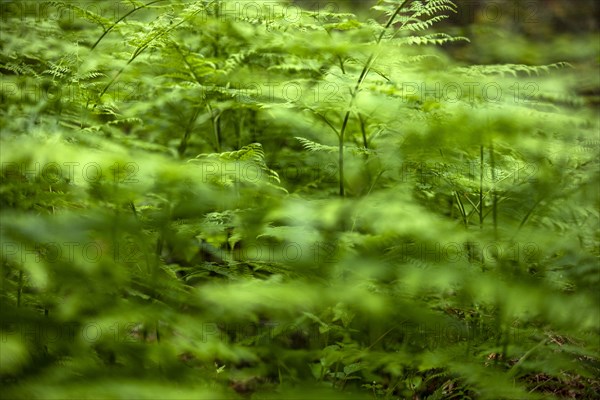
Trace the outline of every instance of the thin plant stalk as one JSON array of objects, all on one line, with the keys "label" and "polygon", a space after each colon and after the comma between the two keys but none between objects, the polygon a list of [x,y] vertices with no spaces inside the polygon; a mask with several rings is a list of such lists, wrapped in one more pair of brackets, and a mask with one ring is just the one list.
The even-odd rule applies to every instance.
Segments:
[{"label": "thin plant stalk", "polygon": [[[350,104],[345,114],[339,134],[338,158],[339,176],[339,193],[340,197],[345,197],[344,178],[344,153],[343,155],[345,133],[348,123],[351,111],[353,105],[360,86],[366,77],[376,57],[375,52],[369,56],[369,57],[352,92]],[[376,41],[376,44],[379,45],[387,29],[389,28],[408,0],[404,0],[396,9],[395,12],[391,15]]]},{"label": "thin plant stalk", "polygon": [[491,143],[489,150],[490,162],[492,185],[492,220],[495,238],[497,240],[497,208],[498,198],[495,185],[496,185],[495,163],[494,156],[493,143]]}]

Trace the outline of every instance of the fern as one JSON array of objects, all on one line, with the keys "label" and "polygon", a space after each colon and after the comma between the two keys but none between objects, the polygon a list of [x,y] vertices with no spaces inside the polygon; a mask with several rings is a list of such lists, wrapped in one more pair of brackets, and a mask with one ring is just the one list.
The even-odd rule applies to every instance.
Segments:
[{"label": "fern", "polygon": [[[263,183],[269,186],[285,192],[287,191],[279,186],[280,180],[277,172],[269,168],[266,164],[264,151],[260,143],[255,143],[242,147],[240,150],[220,153],[212,153],[199,155],[194,159],[187,161],[189,162],[207,166],[206,161],[213,159],[219,162],[218,169],[212,178],[225,186],[231,186],[233,182],[251,182],[255,184]],[[249,166],[254,166],[258,168],[259,173]],[[214,165],[209,162],[208,165]]]},{"label": "fern", "polygon": [[396,39],[393,43],[413,45],[441,45],[458,41],[470,41],[464,37],[453,37],[449,35],[441,33],[436,34],[427,35],[419,36],[411,36],[400,39]]},{"label": "fern", "polygon": [[302,145],[306,150],[311,152],[318,151],[333,153],[337,152],[337,147],[333,146],[328,146],[317,143],[309,140],[305,138],[297,137],[296,138]]},{"label": "fern", "polygon": [[472,76],[499,75],[504,76],[508,74],[516,77],[518,73],[526,73],[528,77],[533,74],[538,75],[541,73],[549,73],[551,69],[557,69],[571,67],[568,63],[562,62],[553,64],[538,66],[532,66],[511,64],[493,65],[462,67],[456,70],[459,72]]}]

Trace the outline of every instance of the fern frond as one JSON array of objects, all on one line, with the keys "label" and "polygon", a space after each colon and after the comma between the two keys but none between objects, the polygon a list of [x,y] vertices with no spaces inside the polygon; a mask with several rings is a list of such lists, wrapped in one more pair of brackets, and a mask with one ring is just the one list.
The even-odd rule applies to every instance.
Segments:
[{"label": "fern frond", "polygon": [[[201,164],[212,159],[224,164],[221,173],[222,183],[229,187],[233,182],[247,181],[257,183],[257,180],[275,188],[287,192],[284,188],[277,186],[280,182],[279,174],[267,166],[264,151],[260,143],[253,143],[243,147],[239,150],[226,152],[200,154],[194,159],[189,160],[188,162]],[[242,173],[245,169],[244,164],[252,164],[266,175],[258,179],[255,176],[249,177]],[[214,174],[219,182],[218,174]],[[233,168],[226,166],[234,164]]]},{"label": "fern frond", "polygon": [[132,117],[128,118],[116,119],[108,122],[107,125],[114,125],[127,124],[138,123],[142,124],[143,123],[142,119],[141,119],[137,117]]},{"label": "fern frond", "polygon": [[372,10],[383,12],[387,17],[391,17],[396,11],[396,10],[401,3],[403,1],[399,0],[379,0],[378,3],[371,7]]},{"label": "fern frond", "polygon": [[226,162],[233,161],[253,161],[261,164],[265,162],[265,156],[264,151],[260,143],[253,143],[243,147],[239,150],[235,151],[224,152],[218,153],[206,153],[198,155],[195,159],[206,158],[217,158],[221,160]]},{"label": "fern frond", "polygon": [[320,151],[330,153],[334,153],[338,151],[338,146],[333,146],[323,145],[302,137],[294,137],[303,145],[304,149],[310,152],[315,152]]},{"label": "fern frond", "polygon": [[419,17],[423,15],[430,16],[438,13],[447,12],[457,12],[457,8],[453,1],[449,0],[429,0],[424,3],[417,1],[413,2],[411,10],[414,11],[413,17]]},{"label": "fern frond", "polygon": [[[429,27],[434,23],[439,21],[447,17],[446,15],[434,15],[446,12],[457,12],[455,2],[448,0],[426,0],[424,1],[413,1],[410,5],[405,14],[398,15],[396,19],[396,23],[402,23],[402,30],[422,30]],[[371,8],[375,10],[384,12],[386,16],[391,17],[396,11],[396,9],[404,2],[401,0],[380,0],[378,4]],[[431,17],[426,20],[420,20],[422,16]]]},{"label": "fern frond", "polygon": [[460,41],[465,41],[469,42],[468,38],[460,36],[454,37],[450,35],[443,33],[438,33],[434,34],[419,36],[411,36],[397,39],[391,42],[393,44],[397,44],[402,45],[406,44],[411,45],[442,45],[446,43],[450,43]]},{"label": "fern frond", "polygon": [[78,81],[85,81],[94,79],[107,77],[107,75],[101,71],[93,70],[94,71],[89,71],[85,73],[76,75],[75,80]]},{"label": "fern frond", "polygon": [[292,58],[282,63],[275,65],[269,66],[267,70],[272,71],[298,72],[305,71],[318,71],[320,66],[317,60],[301,60],[297,58]]},{"label": "fern frond", "polygon": [[230,55],[226,61],[223,70],[224,74],[229,74],[236,69],[248,59],[251,55],[255,54],[255,50],[247,50],[241,52]]},{"label": "fern frond", "polygon": [[48,6],[57,8],[59,10],[66,10],[73,11],[75,15],[81,18],[90,22],[101,26],[105,28],[111,25],[112,21],[97,14],[87,9],[82,8],[76,3],[71,2],[67,3],[58,1],[48,1]]},{"label": "fern frond", "polygon": [[72,72],[70,68],[50,62],[49,65],[50,65],[50,69],[48,69],[42,72],[42,74],[46,74],[51,75],[55,78],[63,78],[67,76],[71,75]]},{"label": "fern frond", "polygon": [[28,65],[23,62],[17,64],[12,62],[8,62],[10,63],[0,64],[0,68],[11,71],[17,75],[30,75],[34,77],[39,78],[38,74],[32,67]]},{"label": "fern frond", "polygon": [[447,15],[439,15],[430,18],[426,20],[418,20],[420,19],[410,17],[405,19],[399,18],[399,20],[402,24],[400,28],[401,31],[410,31],[414,32],[426,30],[435,24],[447,18]]},{"label": "fern frond", "polygon": [[516,77],[518,73],[525,73],[529,76],[534,74],[539,76],[542,73],[549,73],[551,69],[558,69],[572,67],[572,65],[566,62],[559,62],[551,64],[538,66],[530,66],[522,64],[512,64],[490,65],[478,65],[467,67],[461,67],[456,69],[456,71],[467,75],[474,76],[499,75],[504,76],[508,74]]},{"label": "fern frond", "polygon": [[[304,149],[310,152],[316,152],[335,153],[339,151],[339,149],[337,146],[333,146],[323,145],[302,137],[294,137],[303,145]],[[350,151],[352,154],[357,155],[375,154],[374,150],[362,147],[345,147],[343,151]]]}]

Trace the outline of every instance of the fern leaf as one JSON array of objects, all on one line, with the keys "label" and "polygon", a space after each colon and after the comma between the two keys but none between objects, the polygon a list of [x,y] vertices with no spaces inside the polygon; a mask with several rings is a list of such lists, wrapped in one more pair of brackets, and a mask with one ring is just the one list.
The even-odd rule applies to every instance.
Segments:
[{"label": "fern leaf", "polygon": [[323,145],[302,137],[295,137],[302,145],[307,151],[311,152],[324,151],[322,152],[334,153],[338,151],[338,146],[333,146]]},{"label": "fern leaf", "polygon": [[[280,178],[276,171],[269,168],[266,163],[264,151],[260,143],[253,143],[243,147],[239,150],[219,153],[214,153],[200,154],[194,159],[187,161],[194,163],[201,163],[205,160],[210,159],[215,159],[224,164],[238,164],[236,168],[225,168],[224,170],[222,183],[228,186],[237,181],[248,181],[246,175],[239,172],[244,170],[242,164],[247,163],[255,165],[264,175],[263,179],[258,179],[268,186],[287,192],[285,189],[275,185],[280,183]],[[256,183],[256,177],[251,177],[250,182]]]},{"label": "fern leaf", "polygon": [[394,40],[392,43],[401,45],[405,44],[412,45],[442,45],[446,43],[450,43],[458,41],[465,41],[469,42],[468,38],[459,36],[455,37],[442,33],[438,33],[436,34],[427,35],[421,36],[411,36]]},{"label": "fern leaf", "polygon": [[571,64],[564,62],[560,62],[551,64],[538,66],[530,66],[522,64],[512,64],[490,65],[480,65],[468,67],[461,67],[456,69],[456,71],[470,75],[477,75],[481,76],[490,75],[499,75],[504,76],[508,74],[516,77],[518,73],[526,73],[529,77],[533,74],[540,76],[540,72],[549,73],[551,69],[557,69],[569,67],[573,67]]}]

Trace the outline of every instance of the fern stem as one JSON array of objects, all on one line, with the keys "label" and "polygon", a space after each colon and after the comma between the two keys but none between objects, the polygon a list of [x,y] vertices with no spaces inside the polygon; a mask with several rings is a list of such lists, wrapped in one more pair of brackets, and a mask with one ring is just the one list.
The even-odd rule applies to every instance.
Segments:
[{"label": "fern stem", "polygon": [[90,50],[94,50],[103,38],[118,24],[130,15],[135,12],[139,10],[147,7],[153,4],[165,1],[166,0],[156,0],[148,3],[142,6],[133,9],[129,12],[124,15],[116,21],[108,28],[103,33],[92,46]]},{"label": "fern stem", "polygon": [[23,271],[21,268],[19,271],[18,283],[17,292],[17,307],[20,307],[21,305],[21,300],[23,285]]},{"label": "fern stem", "polygon": [[234,124],[235,131],[237,142],[237,148],[241,148],[242,146],[242,135],[244,124],[245,113],[242,111],[240,114],[237,124]]},{"label": "fern stem", "polygon": [[[462,216],[464,225],[467,230],[468,228],[469,222],[469,218],[470,214],[467,214],[466,209],[463,202],[460,197],[460,193],[457,191],[455,191],[455,194],[458,206]],[[467,194],[465,194],[466,198]]]},{"label": "fern stem", "polygon": [[198,116],[200,109],[201,108],[196,108],[187,125],[183,136],[178,147],[178,153],[180,157],[181,158],[182,158],[187,148],[188,141],[190,136],[191,136],[192,127]]},{"label": "fern stem", "polygon": [[196,73],[193,67],[189,62],[186,56],[184,55],[179,46],[176,42],[172,42],[176,50],[180,55],[185,64],[194,80],[202,87],[202,83],[199,77]]},{"label": "fern stem", "polygon": [[525,215],[521,221],[519,226],[517,230],[517,233],[521,230],[525,223],[526,223],[536,207],[540,204],[543,199],[543,197],[539,199],[538,199],[528,211]]},{"label": "fern stem", "polygon": [[398,14],[408,1],[409,0],[404,0],[396,9],[394,13],[390,17],[387,22],[384,28],[380,34],[377,40],[377,44],[379,44],[382,39],[385,32],[392,24]]},{"label": "fern stem", "polygon": [[214,121],[215,136],[216,148],[217,152],[221,152],[221,117],[221,112],[219,112],[215,118]]},{"label": "fern stem", "polygon": [[[367,75],[375,58],[375,52],[369,56],[369,57],[365,65],[362,70],[358,80],[351,95],[350,104],[343,120],[342,126],[339,133],[339,158],[338,162],[339,166],[339,180],[340,190],[339,194],[343,198],[345,194],[343,178],[344,180],[344,160],[343,147],[345,132],[348,122],[353,104],[361,84]],[[396,17],[400,12],[408,0],[405,0],[396,8],[395,12],[391,15],[382,31],[376,41],[376,45],[380,43],[386,31],[392,24]]]},{"label": "fern stem", "polygon": [[159,233],[159,234],[157,238],[155,249],[155,259],[159,261],[163,251],[165,234],[164,229]]},{"label": "fern stem", "polygon": [[483,229],[483,187],[484,165],[484,149],[483,145],[480,145],[480,166],[479,199],[479,209],[478,209],[480,229]]},{"label": "fern stem", "polygon": [[315,111],[315,115],[323,120],[336,134],[336,135],[340,135],[338,131],[332,123],[324,116]]},{"label": "fern stem", "polygon": [[213,111],[213,108],[208,103],[207,107],[211,115],[211,119],[213,124],[213,130],[215,145],[215,151],[219,153],[221,152],[221,143],[220,145],[221,137],[221,131],[220,118],[222,112],[218,111]]},{"label": "fern stem", "polygon": [[338,59],[340,66],[340,70],[341,68],[342,74],[344,74],[345,76],[346,73],[343,61],[341,57],[339,56],[338,55]]},{"label": "fern stem", "polygon": [[128,204],[131,210],[136,221],[140,220],[139,219],[135,205],[133,201],[129,201],[129,204]]},{"label": "fern stem", "polygon": [[[361,114],[358,115],[359,119],[360,125],[363,142],[363,145],[365,149],[368,149],[368,143],[367,139],[365,126],[365,122]],[[366,155],[368,158],[368,153]]]},{"label": "fern stem", "polygon": [[148,40],[142,45],[137,48],[133,53],[131,57],[127,62],[109,82],[103,89],[98,96],[99,100],[107,91],[118,78],[129,64],[131,63],[148,48],[151,43],[158,38],[163,36],[169,33],[173,30],[177,28],[189,19],[197,14],[202,10],[198,10],[190,15],[189,17],[184,19],[178,23],[174,24],[168,29],[166,29],[158,33],[153,37]]},{"label": "fern stem", "polygon": [[497,208],[498,198],[496,190],[496,182],[495,165],[494,154],[493,143],[490,143],[489,153],[490,159],[490,163],[492,183],[492,217],[494,234],[496,240],[498,239],[497,232]]},{"label": "fern stem", "polygon": [[349,118],[350,114],[350,110],[348,110],[345,115],[342,126],[339,136],[338,161],[339,173],[339,193],[340,197],[345,197],[344,180],[344,134]]},{"label": "fern stem", "polygon": [[[218,58],[220,54],[219,49],[219,42],[220,38],[219,31],[217,28],[212,45],[213,49],[213,57]],[[220,22],[221,16],[220,9],[221,5],[222,4],[218,1],[216,2],[215,3],[215,19]]]}]

